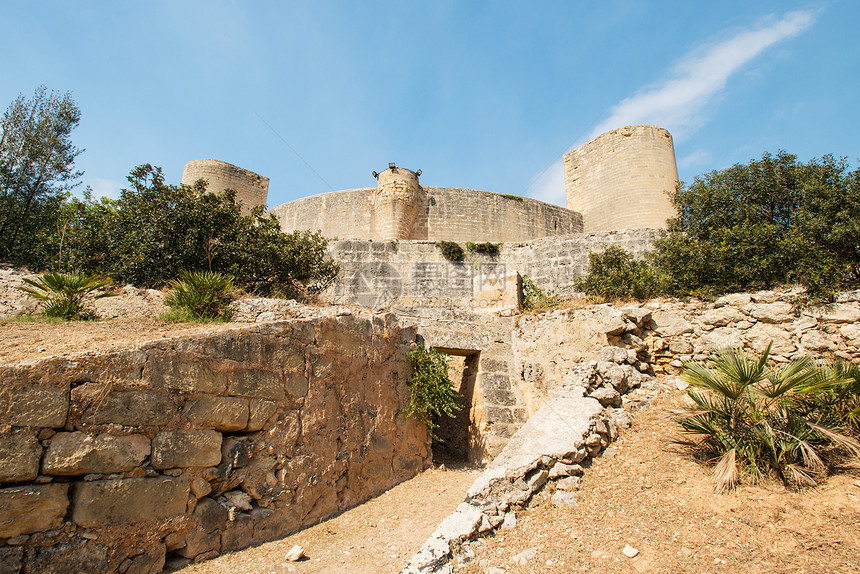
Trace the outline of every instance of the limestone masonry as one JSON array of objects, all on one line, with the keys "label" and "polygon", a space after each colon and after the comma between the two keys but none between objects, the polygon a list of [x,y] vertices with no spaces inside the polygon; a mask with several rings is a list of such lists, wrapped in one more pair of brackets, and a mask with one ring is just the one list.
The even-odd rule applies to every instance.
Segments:
[{"label": "limestone masonry", "polygon": [[184,168],[181,183],[189,185],[200,179],[206,180],[208,184],[208,191],[217,193],[226,189],[233,189],[236,193],[236,200],[242,202],[245,214],[258,205],[265,208],[268,193],[269,179],[253,172],[222,161],[210,159],[198,159],[187,163]]},{"label": "limestone masonry", "polygon": [[[652,126],[628,126],[602,135],[564,155],[564,162],[567,209],[529,198],[468,189],[422,186],[419,181],[421,170],[414,171],[389,164],[389,169],[373,174],[377,181],[376,187],[337,191],[303,198],[274,207],[269,212],[277,217],[284,231],[311,229],[331,238],[356,239],[497,242],[518,242],[577,233],[665,227],[667,219],[675,215],[668,193],[674,190],[678,180],[672,137],[665,129]],[[246,208],[266,204],[268,179],[232,165],[213,160],[195,160],[186,165],[182,181],[189,184],[200,178],[208,180],[212,192],[233,187]]]}]

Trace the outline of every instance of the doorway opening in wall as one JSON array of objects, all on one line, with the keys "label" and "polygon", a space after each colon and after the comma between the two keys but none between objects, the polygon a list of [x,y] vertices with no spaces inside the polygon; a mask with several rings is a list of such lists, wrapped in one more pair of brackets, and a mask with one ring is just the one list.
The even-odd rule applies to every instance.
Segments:
[{"label": "doorway opening in wall", "polygon": [[461,408],[454,417],[434,415],[433,422],[438,425],[434,432],[440,439],[433,441],[432,447],[433,459],[435,463],[452,467],[468,465],[480,460],[475,421],[475,385],[478,373],[480,352],[461,350],[436,348],[447,356],[450,365],[449,377],[454,384],[454,388],[461,396]]}]

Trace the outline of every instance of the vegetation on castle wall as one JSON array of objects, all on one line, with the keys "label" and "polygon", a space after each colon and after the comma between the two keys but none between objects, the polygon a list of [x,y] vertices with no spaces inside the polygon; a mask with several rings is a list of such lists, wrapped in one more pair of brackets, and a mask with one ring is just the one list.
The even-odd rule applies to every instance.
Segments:
[{"label": "vegetation on castle wall", "polygon": [[455,263],[462,261],[464,253],[463,249],[457,242],[443,241],[439,241],[437,245],[438,245],[442,252],[444,257],[450,262]]},{"label": "vegetation on castle wall", "polygon": [[527,275],[522,275],[522,286],[523,292],[522,307],[523,311],[528,312],[549,310],[559,306],[565,299],[554,290],[544,289],[540,287]]},{"label": "vegetation on castle wall", "polygon": [[500,251],[501,244],[488,242],[477,243],[471,242],[466,242],[466,247],[469,251],[486,254],[492,256],[496,256]]},{"label": "vegetation on castle wall", "polygon": [[589,273],[575,282],[575,287],[590,296],[608,300],[629,298],[644,299],[654,296],[661,291],[660,281],[654,269],[648,262],[635,259],[630,253],[615,245],[610,245],[602,253],[590,252],[589,257]]},{"label": "vegetation on castle wall", "polygon": [[405,411],[408,416],[414,418],[426,426],[432,438],[436,440],[442,440],[432,432],[438,425],[433,422],[433,414],[454,417],[462,407],[461,402],[462,396],[454,388],[454,384],[448,376],[449,364],[444,355],[434,349],[426,349],[422,344],[406,354],[413,368],[413,374],[408,383],[410,390],[410,401]]}]

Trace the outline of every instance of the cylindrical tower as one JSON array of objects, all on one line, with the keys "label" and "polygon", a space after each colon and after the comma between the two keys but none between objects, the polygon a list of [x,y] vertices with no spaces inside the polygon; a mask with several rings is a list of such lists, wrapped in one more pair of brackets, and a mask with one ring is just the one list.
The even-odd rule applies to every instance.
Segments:
[{"label": "cylindrical tower", "polygon": [[582,213],[585,232],[643,228],[666,228],[666,220],[676,215],[669,194],[677,185],[678,177],[672,137],[667,130],[654,126],[639,125],[625,127],[605,133],[565,154],[564,159],[565,183],[568,209]]},{"label": "cylindrical tower", "polygon": [[252,208],[259,206],[265,208],[269,183],[269,179],[253,172],[225,162],[211,159],[197,159],[189,162],[185,165],[181,182],[187,185],[191,185],[200,178],[208,182],[207,191],[217,193],[227,189],[233,189],[236,193],[236,200],[242,202],[242,212],[246,214],[250,212]]},{"label": "cylindrical tower", "polygon": [[421,191],[418,178],[422,170],[416,172],[403,168],[398,168],[392,162],[389,168],[376,175],[377,179],[377,187],[374,196],[374,205],[376,229],[379,238],[385,240],[403,240],[409,238],[415,219],[421,204]]}]

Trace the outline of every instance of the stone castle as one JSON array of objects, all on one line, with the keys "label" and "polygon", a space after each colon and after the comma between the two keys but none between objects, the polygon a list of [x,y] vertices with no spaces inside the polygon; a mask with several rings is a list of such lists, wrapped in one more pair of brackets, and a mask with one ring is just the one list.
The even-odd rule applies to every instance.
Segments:
[{"label": "stone castle", "polygon": [[[674,212],[668,193],[674,189],[678,180],[672,137],[666,129],[640,124],[610,131],[564,155],[564,170],[567,204],[564,208],[529,198],[468,189],[422,186],[419,181],[421,170],[413,171],[390,164],[388,169],[374,175],[378,181],[376,187],[345,190],[306,197],[277,206],[270,210],[279,220],[284,231],[307,229],[321,230],[324,236],[356,240],[403,240],[501,242],[519,242],[555,236],[629,229],[662,228]],[[216,160],[203,159],[188,162],[181,182],[190,184],[200,178],[208,180],[210,192],[233,188],[246,210],[266,204],[269,179],[244,169]]]}]

